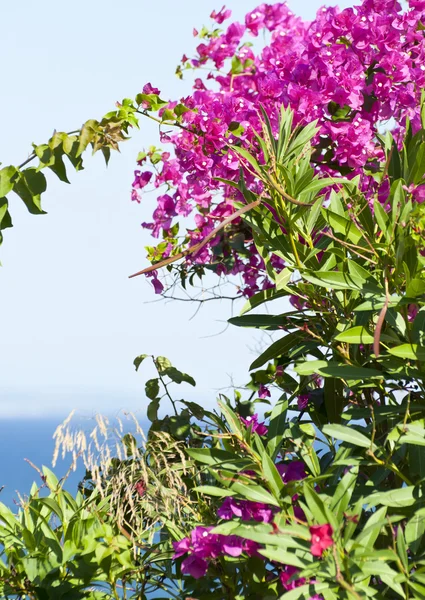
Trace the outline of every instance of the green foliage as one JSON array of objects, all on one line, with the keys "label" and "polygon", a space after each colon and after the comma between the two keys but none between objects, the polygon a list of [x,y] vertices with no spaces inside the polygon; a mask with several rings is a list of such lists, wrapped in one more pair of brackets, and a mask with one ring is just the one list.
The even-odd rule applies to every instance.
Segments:
[{"label": "green foliage", "polygon": [[[0,593],[2,598],[36,598],[41,600],[90,598],[95,599],[118,598],[117,585],[133,578],[139,561],[133,552],[132,543],[108,519],[108,505],[98,501],[95,495],[86,501],[80,492],[75,498],[61,488],[53,474],[45,468],[43,468],[50,494],[41,496],[35,483],[29,496],[16,515],[4,505],[0,503],[0,536],[2,548],[0,562]],[[142,583],[140,572],[137,578]],[[129,595],[135,598],[141,596]]]},{"label": "green foliage", "polygon": [[[155,94],[138,94],[135,100],[125,98],[121,103],[117,103],[117,109],[106,114],[100,121],[93,119],[86,121],[79,130],[67,133],[55,131],[52,137],[44,144],[32,144],[33,150],[29,157],[19,166],[10,165],[0,169],[0,245],[3,239],[2,230],[13,226],[9,209],[9,201],[7,196],[12,192],[21,198],[31,215],[45,214],[41,204],[41,197],[47,188],[47,181],[43,171],[49,168],[62,182],[69,183],[66,165],[67,161],[77,172],[83,169],[82,155],[90,145],[93,154],[99,151],[103,154],[106,165],[110,162],[111,150],[119,151],[119,144],[127,139],[130,128],[138,128],[140,115],[156,120],[160,123],[179,124],[183,114],[190,109],[179,103],[173,110],[165,109],[160,120],[150,115],[151,110],[155,112],[168,104]],[[34,167],[25,166],[34,161],[39,163]],[[150,159],[155,162],[154,155]]]}]

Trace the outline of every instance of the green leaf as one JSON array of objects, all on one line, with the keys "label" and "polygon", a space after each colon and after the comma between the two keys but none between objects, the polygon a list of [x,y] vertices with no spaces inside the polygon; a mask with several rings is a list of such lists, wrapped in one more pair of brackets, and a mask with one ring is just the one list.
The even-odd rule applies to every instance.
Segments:
[{"label": "green leaf", "polygon": [[239,418],[225,401],[219,400],[218,403],[219,407],[225,418],[230,429],[234,433],[241,433],[243,429],[242,424]]},{"label": "green leaf", "polygon": [[148,419],[152,422],[156,421],[158,417],[158,411],[160,404],[160,399],[156,398],[149,403],[147,410],[147,415]]},{"label": "green leaf", "polygon": [[[384,506],[371,515],[356,539],[356,543],[361,545],[366,548],[372,549],[383,526],[388,523],[385,519],[388,507]],[[357,548],[355,550],[355,554],[359,554],[362,550]]]},{"label": "green leaf", "polygon": [[300,341],[305,338],[305,335],[299,332],[293,332],[280,339],[275,342],[265,351],[251,364],[250,369],[251,370],[257,369],[272,359],[277,358],[286,354]]},{"label": "green leaf", "polygon": [[220,497],[234,496],[235,492],[231,490],[219,488],[215,486],[207,485],[197,486],[197,487],[193,488],[193,491],[204,494],[209,496]]},{"label": "green leaf", "polygon": [[383,234],[386,235],[387,233],[387,229],[389,221],[388,215],[385,211],[381,204],[378,200],[374,200],[374,214],[379,227]]},{"label": "green leaf", "polygon": [[236,136],[234,137],[239,137],[243,134],[245,130],[243,126],[238,122],[237,121],[233,121],[229,123],[229,127],[228,128],[232,135]]},{"label": "green leaf", "polygon": [[415,298],[421,296],[425,293],[425,280],[416,278],[413,278],[409,283],[406,289],[406,296],[413,298]]},{"label": "green leaf", "polygon": [[63,158],[64,153],[63,146],[63,138],[64,134],[56,133],[49,142],[49,146],[51,150],[52,156],[50,162],[48,166],[56,175],[60,180],[66,183],[70,183],[67,177],[65,163],[64,165]]},{"label": "green leaf", "polygon": [[376,293],[380,294],[383,291],[378,287],[374,281],[366,281],[363,279],[350,273],[346,273],[334,271],[330,271],[324,272],[318,271],[309,275],[303,273],[303,278],[312,283],[328,289],[341,290],[347,289],[347,290]]},{"label": "green leaf", "polygon": [[0,169],[0,198],[6,196],[13,188],[12,178],[16,175],[17,169],[13,166],[8,166]]},{"label": "green leaf", "polygon": [[409,459],[410,473],[413,475],[417,475],[420,480],[425,479],[425,453],[421,446],[423,444],[418,444],[415,439],[415,443],[410,444],[409,449]]},{"label": "green leaf", "polygon": [[158,371],[161,375],[165,373],[166,370],[172,368],[172,365],[170,361],[166,357],[160,356],[155,359],[155,364],[157,368]]},{"label": "green leaf", "polygon": [[365,327],[361,326],[357,326],[350,328],[337,335],[334,339],[338,341],[355,344],[370,344],[374,342],[374,337],[369,333]]},{"label": "green leaf", "polygon": [[[301,193],[315,193],[320,191],[329,186],[334,185],[341,182],[341,180],[337,178],[315,178],[314,180],[301,190]],[[323,204],[323,197],[322,202]]]},{"label": "green leaf", "polygon": [[399,595],[403,598],[406,598],[402,586],[398,583],[396,583],[397,576],[399,575],[397,571],[393,570],[388,564],[382,561],[372,561],[363,563],[361,567],[363,573],[367,575],[372,576],[379,577],[387,585]]},{"label": "green leaf", "polygon": [[248,485],[241,482],[237,481],[232,483],[230,487],[232,491],[236,492],[245,499],[255,502],[258,502],[268,504],[279,507],[279,502],[267,491],[259,485]]},{"label": "green leaf", "polygon": [[330,377],[341,378],[347,380],[361,380],[375,378],[382,378],[383,376],[380,371],[373,369],[329,362],[319,360],[317,361],[307,361],[296,366],[294,370],[300,375],[305,375],[318,374],[324,377]]},{"label": "green leaf", "polygon": [[255,158],[244,148],[238,146],[230,145],[230,147],[235,154],[239,155],[249,163],[260,176],[262,173],[260,166]]},{"label": "green leaf", "polygon": [[407,523],[405,528],[405,532],[406,542],[411,551],[415,554],[420,550],[422,543],[422,539],[425,532],[425,508],[422,508],[415,512],[415,513]]},{"label": "green leaf", "polygon": [[323,426],[323,432],[324,434],[334,438],[360,447],[367,448],[371,448],[371,440],[361,433],[352,427],[348,427],[343,425],[332,424]]},{"label": "green leaf", "polygon": [[148,398],[152,400],[156,399],[159,393],[160,386],[159,385],[159,380],[158,378],[154,378],[147,381],[145,385],[145,393]]},{"label": "green leaf", "polygon": [[53,513],[57,515],[62,522],[64,518],[62,510],[59,505],[56,501],[49,497],[43,497],[38,499],[39,504],[47,506]]},{"label": "green leaf", "polygon": [[143,354],[141,355],[140,355],[134,359],[133,363],[135,367],[135,369],[137,372],[141,364],[149,355],[147,354]]},{"label": "green leaf", "polygon": [[[369,311],[380,311],[386,303],[386,297],[381,295],[379,297],[375,296],[371,299],[364,302],[354,308],[354,312]],[[411,303],[408,298],[404,298],[401,296],[394,295],[390,297],[388,304],[388,308],[397,307],[402,305]]]},{"label": "green leaf", "polygon": [[323,198],[318,198],[314,203],[310,210],[308,211],[307,216],[307,220],[306,225],[308,233],[311,234],[316,224],[320,214],[321,214],[321,210],[323,202]]},{"label": "green leaf", "polygon": [[342,411],[345,405],[344,390],[343,382],[339,379],[329,377],[325,378],[324,387],[324,401],[327,416],[330,423],[340,423]]},{"label": "green leaf", "polygon": [[[310,563],[305,560],[301,559],[298,555],[293,552],[286,552],[280,548],[267,547],[265,550],[259,550],[260,554],[268,558],[281,564],[290,565],[302,569],[306,568]],[[310,588],[314,587],[306,585],[295,589],[298,591],[304,586],[306,592]],[[291,598],[299,598],[301,595],[296,595]],[[280,598],[287,598],[287,594],[283,594],[285,595]]]},{"label": "green leaf", "polygon": [[414,320],[412,328],[412,338],[413,342],[423,345],[425,341],[425,307],[422,307],[418,312]]},{"label": "green leaf", "polygon": [[46,214],[41,207],[41,194],[45,191],[47,186],[46,179],[43,173],[39,172],[34,168],[28,168],[21,172],[14,185],[13,191],[23,200],[28,210],[32,214]]},{"label": "green leaf", "polygon": [[189,375],[180,371],[174,367],[170,367],[162,370],[160,374],[168,376],[173,382],[180,384],[184,382],[188,383],[193,386],[197,386],[195,380]]},{"label": "green leaf", "polygon": [[305,482],[303,487],[305,500],[309,509],[311,512],[316,522],[320,524],[325,524],[329,522],[328,515],[324,504],[322,500],[316,492],[312,488],[310,484]]},{"label": "green leaf", "polygon": [[8,210],[8,202],[7,198],[1,198],[0,196],[0,231],[2,230],[13,226],[10,214]]},{"label": "green leaf", "polygon": [[386,491],[388,492],[379,492],[373,493],[364,499],[364,503],[372,507],[379,505],[391,507],[405,507],[413,505],[422,495],[421,491],[414,486],[407,486],[402,488]]},{"label": "green leaf", "polygon": [[190,457],[199,462],[204,464],[216,467],[220,466],[221,468],[236,471],[240,471],[242,465],[246,467],[253,464],[249,459],[243,459],[239,457],[232,452],[214,448],[192,448],[186,450]]},{"label": "green leaf", "polygon": [[344,515],[348,508],[357,480],[359,470],[358,467],[352,467],[341,479],[332,497],[330,507],[333,512],[335,512],[338,522],[342,522]]},{"label": "green leaf", "polygon": [[293,133],[286,150],[285,154],[288,158],[292,154],[300,153],[304,148],[311,140],[321,128],[317,127],[318,120],[315,120],[304,126],[299,126],[294,129]]},{"label": "green leaf", "polygon": [[274,463],[268,454],[264,451],[262,458],[262,468],[265,480],[270,490],[275,496],[277,498],[279,498],[282,490],[284,489],[284,484],[282,478],[277,469]]},{"label": "green leaf", "polygon": [[322,213],[326,221],[331,227],[335,233],[343,234],[346,240],[347,239],[356,244],[361,240],[363,236],[362,233],[352,220],[350,220],[334,212],[329,209],[323,209]]},{"label": "green leaf", "polygon": [[279,315],[275,316],[266,314],[253,314],[251,315],[247,315],[230,318],[227,323],[240,327],[249,327],[270,330],[278,330],[282,328],[282,326],[288,322],[286,314]]},{"label": "green leaf", "polygon": [[88,120],[83,126],[80,132],[79,137],[79,142],[77,151],[76,156],[78,157],[84,152],[87,147],[89,143],[93,141],[96,134],[96,131],[99,125],[99,122],[95,120]]},{"label": "green leaf", "polygon": [[59,481],[55,474],[48,468],[46,466],[42,466],[42,471],[46,481],[46,483],[48,487],[51,491],[56,491],[59,487]]},{"label": "green leaf", "polygon": [[323,360],[316,360],[314,361],[307,361],[297,364],[294,369],[296,373],[302,376],[306,376],[318,373],[318,370],[322,368],[327,367],[329,363]]},{"label": "green leaf", "polygon": [[174,109],[175,114],[179,117],[183,115],[184,113],[189,112],[191,110],[184,105],[180,103],[175,106]]},{"label": "green leaf", "polygon": [[194,402],[181,400],[193,415],[196,419],[202,420],[203,419],[205,415],[205,411],[203,407],[198,404]]},{"label": "green leaf", "polygon": [[425,347],[414,344],[403,344],[396,347],[389,349],[388,351],[391,355],[402,358],[421,361],[425,361]]},{"label": "green leaf", "polygon": [[408,561],[408,557],[406,543],[404,535],[403,527],[398,527],[397,532],[397,553],[400,558],[406,572],[410,571],[409,570]]}]

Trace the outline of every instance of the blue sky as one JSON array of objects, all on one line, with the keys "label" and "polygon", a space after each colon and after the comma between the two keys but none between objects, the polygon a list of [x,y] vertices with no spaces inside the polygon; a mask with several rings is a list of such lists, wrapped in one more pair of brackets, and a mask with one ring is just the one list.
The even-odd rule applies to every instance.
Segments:
[{"label": "blue sky", "polygon": [[[228,386],[232,377],[237,384],[244,384],[256,344],[251,331],[231,327],[219,336],[232,307],[227,303],[208,302],[193,320],[194,307],[186,303],[156,302],[151,286],[142,278],[128,280],[126,276],[146,265],[144,247],[151,240],[139,224],[151,216],[154,197],[149,195],[140,206],[130,202],[130,189],[137,152],[145,146],[157,143],[157,129],[145,121],[131,140],[122,146],[122,154],[114,154],[107,170],[100,156],[85,158],[85,171],[71,175],[71,185],[62,184],[52,174],[44,201],[48,216],[30,216],[20,201],[14,198],[11,207],[15,228],[6,231],[1,253],[0,286],[2,318],[0,345],[0,417],[33,417],[62,416],[75,406],[81,412],[144,408],[143,383],[150,369],[136,375],[131,361],[141,352],[168,356],[176,366],[192,374],[199,383],[190,396],[202,404],[213,403],[217,389]],[[207,23],[211,9],[222,7],[217,2],[196,0],[149,2],[130,0],[122,4],[108,0],[62,2],[24,0],[2,8],[3,27],[0,41],[3,87],[0,102],[1,119],[0,160],[4,165],[21,163],[29,154],[32,142],[45,142],[55,129],[65,131],[77,129],[85,120],[102,116],[122,97],[136,95],[147,81],[160,88],[164,97],[179,97],[190,91],[189,82],[180,82],[173,73],[183,53],[190,54],[195,44],[191,28]],[[315,0],[288,3],[296,13],[310,19],[323,3]],[[243,0],[229,0],[227,5],[238,19],[259,3]]]}]

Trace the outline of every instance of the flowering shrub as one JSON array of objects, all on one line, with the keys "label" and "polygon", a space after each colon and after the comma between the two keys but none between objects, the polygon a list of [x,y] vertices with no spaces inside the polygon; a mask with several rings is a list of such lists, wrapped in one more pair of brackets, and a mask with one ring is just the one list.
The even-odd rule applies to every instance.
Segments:
[{"label": "flowering shrub", "polygon": [[[225,30],[203,30],[195,58],[185,58],[179,72],[211,66],[206,82],[197,77],[193,94],[177,103],[164,101],[150,83],[134,101],[124,100],[114,118],[130,122],[139,113],[177,128],[175,133],[162,132],[162,143],[172,143],[174,154],[153,148],[137,157],[141,167],[150,161],[151,168],[137,172],[132,197],[138,201],[147,185],[164,186],[148,228],[162,241],[148,251],[154,267],[146,269],[158,292],[163,288],[156,270],[184,259],[177,269],[184,284],[189,272],[201,274],[209,267],[219,275],[242,273],[246,304],[230,324],[276,332],[276,339],[251,363],[250,399],[220,397],[217,410],[209,411],[196,402],[174,399],[171,386],[196,383],[163,357],[153,359],[158,375],[146,382],[147,414],[151,424],[146,445],[139,448],[132,436],[123,438],[126,450],[113,456],[108,447],[106,462],[89,473],[82,489],[95,508],[109,506],[100,516],[125,537],[109,551],[117,562],[127,542],[134,548],[123,573],[116,564],[119,581],[143,581],[132,597],[147,597],[144,577],[174,598],[253,600],[257,598],[295,600],[423,599],[425,595],[424,453],[425,439],[425,243],[425,128],[424,61],[425,1],[412,0],[404,12],[395,0],[367,0],[353,10],[322,9],[313,23],[302,23],[283,4],[263,5],[248,14],[244,24],[233,23]],[[0,531],[9,563],[12,534],[22,548],[17,593],[23,581],[34,597],[44,580],[31,536],[3,511]],[[16,567],[0,563],[0,588],[9,592]],[[245,33],[256,37],[262,29],[267,31],[265,46],[259,53],[243,41]],[[283,297],[288,301],[286,313],[261,312],[261,307]],[[180,238],[177,218],[191,215],[196,227]],[[231,15],[225,7],[210,16],[219,26]],[[271,388],[280,391],[279,401],[270,406]],[[257,410],[260,401],[271,407],[262,417]],[[149,356],[140,355],[134,363],[138,371]],[[115,578],[107,580],[118,599]],[[102,567],[105,556],[94,553]],[[57,567],[67,573],[66,560]],[[78,581],[82,595],[88,588]]]},{"label": "flowering shrub", "polygon": [[[378,132],[390,125],[394,131],[396,143],[400,143],[406,118],[410,119],[413,135],[419,130],[421,89],[425,86],[424,43],[425,3],[413,1],[405,11],[396,0],[364,0],[360,6],[343,10],[327,7],[320,9],[313,23],[304,22],[293,14],[285,3],[263,4],[246,15],[244,23],[232,23],[223,29],[217,27],[230,17],[230,10],[212,13],[213,28],[195,32],[201,38],[193,58],[183,57],[179,75],[200,68],[210,70],[206,78],[197,74],[193,93],[177,102],[158,104],[159,90],[148,84],[139,98],[142,103],[138,110],[150,116],[156,108],[167,127],[161,134],[161,143],[171,145],[173,152],[152,148],[138,156],[139,169],[135,173],[132,198],[140,202],[149,183],[160,191],[152,222],[142,225],[163,241],[148,251],[152,263],[183,253],[207,238],[207,243],[195,253],[189,254],[177,272],[184,283],[190,271],[200,274],[207,268],[218,274],[241,274],[243,294],[249,296],[272,285],[264,259],[243,219],[238,218],[208,240],[216,225],[235,211],[235,202],[244,200],[234,184],[239,181],[241,164],[238,148],[247,148],[258,161],[264,160],[264,146],[256,136],[261,129],[262,112],[267,113],[276,136],[281,106],[293,108],[293,125],[304,126],[317,120],[311,163],[315,173],[324,176],[346,175],[350,180],[359,177],[359,186],[369,203],[379,191],[379,200],[384,206],[389,192],[389,180],[382,173],[384,153]],[[245,186],[255,194],[263,188],[254,173],[244,164]],[[425,188],[420,186],[420,176],[413,176],[408,195],[421,203]],[[180,220],[190,214],[193,225],[179,237]],[[275,252],[270,258],[274,268],[283,268],[284,262]],[[265,45],[251,43],[261,32],[265,34]],[[162,285],[154,274],[156,293],[162,292]],[[178,127],[171,133],[168,125],[178,118]]]},{"label": "flowering shrub", "polygon": [[[404,13],[396,2],[365,2],[354,10],[322,9],[313,23],[304,25],[282,5],[262,6],[248,15],[245,25],[233,24],[224,32],[206,32],[196,58],[183,61],[195,68],[211,64],[226,71],[209,75],[212,88],[197,78],[193,95],[181,101],[179,130],[162,138],[174,145],[175,156],[157,154],[154,185],[169,185],[149,228],[164,241],[149,256],[161,266],[184,257],[180,273],[212,267],[218,274],[242,272],[247,302],[240,316],[229,320],[233,325],[266,329],[283,334],[251,364],[252,379],[263,400],[269,386],[280,388],[283,396],[261,424],[258,415],[237,415],[241,404],[220,403],[221,419],[201,448],[188,447],[187,454],[200,465],[201,484],[193,488],[217,508],[174,543],[177,564],[192,597],[279,598],[421,598],[424,594],[421,557],[423,549],[422,509],[422,447],[425,443],[423,391],[425,348],[423,337],[424,283],[423,209],[425,133],[422,63],[425,3],[413,2]],[[258,54],[240,41],[247,30],[255,36],[262,27],[272,33],[267,46]],[[277,298],[289,298],[294,310],[278,315],[258,314],[258,307]],[[180,242],[174,218],[193,212],[196,227]],[[255,549],[244,547],[243,539],[256,543]],[[142,163],[152,155],[139,156]]]}]

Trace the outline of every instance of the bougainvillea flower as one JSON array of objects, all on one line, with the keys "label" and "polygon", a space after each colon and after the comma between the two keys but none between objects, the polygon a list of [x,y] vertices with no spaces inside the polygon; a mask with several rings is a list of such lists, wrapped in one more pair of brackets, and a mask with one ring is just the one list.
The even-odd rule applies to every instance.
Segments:
[{"label": "bougainvillea flower", "polygon": [[288,591],[305,584],[305,578],[293,578],[294,575],[300,571],[297,568],[289,565],[285,565],[284,570],[280,574],[280,580],[285,590],[289,590]]},{"label": "bougainvillea flower", "polygon": [[258,415],[254,413],[254,415],[246,417],[247,418],[240,417],[240,419],[246,426],[246,427],[251,429],[252,433],[256,433],[261,436],[263,435],[267,435],[268,429],[264,422],[260,423],[258,421]]},{"label": "bougainvillea flower", "polygon": [[143,497],[146,491],[146,486],[144,481],[143,480],[139,480],[135,485],[135,490],[140,497]]},{"label": "bougainvillea flower", "polygon": [[275,509],[266,504],[244,500],[237,500],[232,497],[227,497],[217,511],[217,516],[225,520],[230,520],[235,517],[240,518],[245,521],[254,520],[258,522],[270,523],[272,520],[274,515]]},{"label": "bougainvillea flower", "polygon": [[196,555],[190,553],[182,562],[181,569],[183,574],[187,574],[191,576],[196,579],[203,577],[206,573],[208,569],[208,562]]},{"label": "bougainvillea flower", "polygon": [[[243,23],[235,22],[218,29],[231,13],[224,8],[211,12],[213,36],[203,34],[192,58],[184,57],[184,65],[208,70],[208,75],[196,77],[190,95],[168,103],[171,110],[180,102],[190,110],[182,115],[181,127],[160,134],[162,143],[170,144],[172,152],[155,153],[151,182],[157,189],[165,185],[174,202],[174,208],[161,206],[156,209],[148,228],[154,236],[174,239],[171,229],[178,220],[192,212],[201,215],[194,230],[188,230],[184,246],[189,247],[206,238],[212,227],[235,210],[235,202],[242,200],[238,190],[218,180],[238,181],[240,162],[230,146],[236,141],[262,161],[261,151],[255,142],[255,131],[261,130],[258,106],[262,104],[276,129],[278,113],[283,105],[294,110],[294,125],[303,125],[316,119],[319,131],[313,145],[320,139],[324,156],[329,156],[329,161],[315,161],[315,172],[332,176],[349,169],[349,178],[359,176],[368,200],[379,190],[382,203],[386,207],[389,193],[388,182],[378,183],[364,166],[383,157],[376,135],[382,122],[391,122],[396,138],[403,133],[407,116],[410,120],[414,134],[420,126],[420,107],[421,89],[425,87],[425,37],[421,28],[425,18],[425,0],[411,0],[405,10],[397,0],[364,0],[354,8],[322,7],[312,22],[305,22],[294,14],[284,2],[262,3],[247,14]],[[217,237],[208,241],[195,258],[185,257],[189,263],[212,264],[218,275],[234,275],[241,278],[241,292],[248,297],[272,286],[264,263],[251,239],[245,239],[243,253],[234,247],[228,249],[227,260],[217,260]],[[138,202],[150,174],[137,172],[131,198]],[[261,192],[261,185],[248,171],[245,175],[247,188],[255,194]],[[411,192],[413,201],[425,202],[425,187],[422,183]],[[265,42],[251,47],[243,42],[266,32]],[[143,89],[144,94],[159,94],[159,90],[148,83]],[[284,267],[282,259],[274,255],[270,258],[274,268]],[[298,310],[304,309],[302,300],[291,298]],[[235,219],[232,229],[237,228],[243,220]],[[233,76],[236,65],[238,77]]]},{"label": "bougainvillea flower", "polygon": [[270,391],[266,385],[261,384],[259,388],[258,395],[259,393],[259,398],[263,399],[271,397],[271,395]]},{"label": "bougainvillea flower", "polygon": [[173,558],[178,558],[182,556],[187,553],[190,549],[191,547],[191,543],[189,538],[183,538],[182,540],[175,542],[173,542],[173,546],[175,551]]},{"label": "bougainvillea flower", "polygon": [[311,543],[310,550],[313,556],[321,557],[326,549],[333,546],[334,542],[332,537],[333,533],[333,527],[329,524],[323,524],[325,525],[312,526],[310,527],[311,539]]},{"label": "bougainvillea flower", "polygon": [[300,411],[305,411],[308,406],[309,397],[308,394],[302,394],[298,396],[297,401],[297,406]]},{"label": "bougainvillea flower", "polygon": [[282,477],[283,483],[288,483],[292,481],[301,481],[307,477],[304,464],[302,461],[293,460],[289,463],[282,463],[276,465],[277,469]]}]

